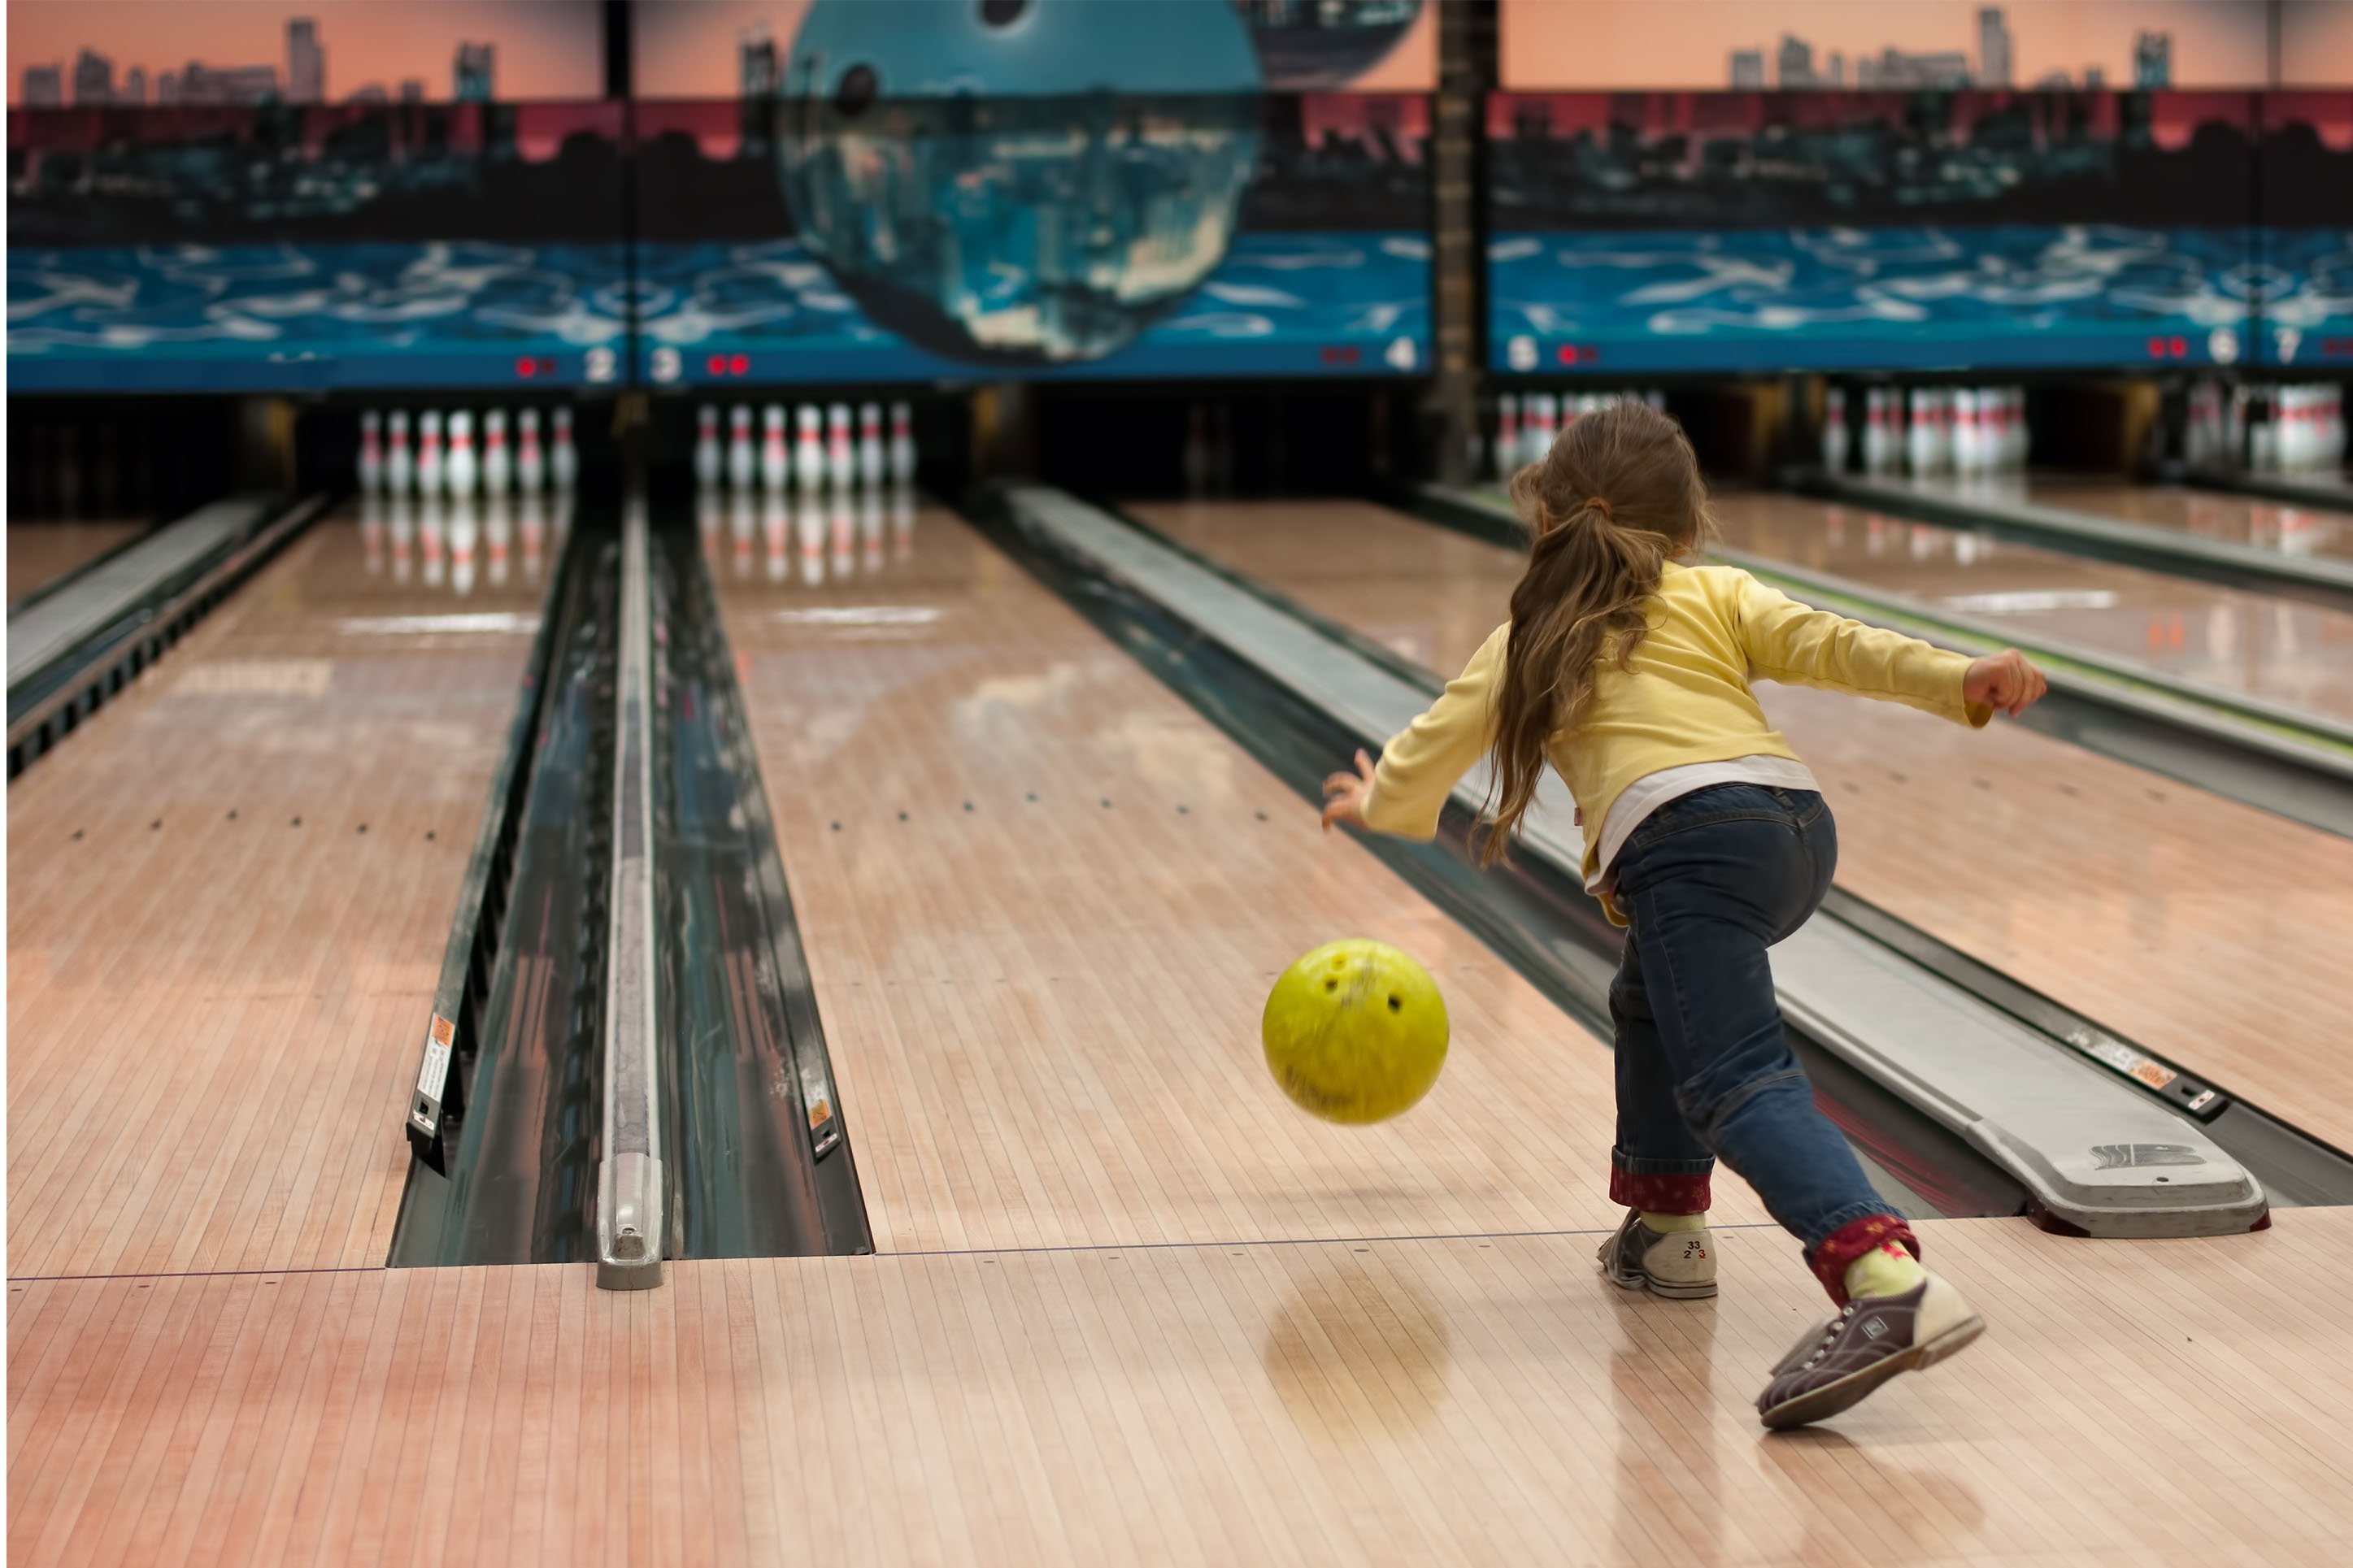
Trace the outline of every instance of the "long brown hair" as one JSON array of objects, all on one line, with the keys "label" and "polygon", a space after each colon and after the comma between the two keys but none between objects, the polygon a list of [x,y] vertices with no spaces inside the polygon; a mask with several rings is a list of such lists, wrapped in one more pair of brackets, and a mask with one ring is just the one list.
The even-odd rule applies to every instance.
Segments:
[{"label": "long brown hair", "polygon": [[1613,657],[1622,669],[1648,630],[1645,605],[1660,583],[1665,561],[1713,537],[1714,526],[1694,453],[1676,422],[1639,402],[1620,402],[1577,418],[1561,432],[1546,456],[1514,474],[1510,493],[1532,536],[1530,561],[1511,598],[1511,628],[1505,668],[1496,700],[1490,830],[1481,848],[1482,864],[1493,865],[1503,857],[1535,795],[1551,738],[1574,725],[1592,698],[1597,661]]}]

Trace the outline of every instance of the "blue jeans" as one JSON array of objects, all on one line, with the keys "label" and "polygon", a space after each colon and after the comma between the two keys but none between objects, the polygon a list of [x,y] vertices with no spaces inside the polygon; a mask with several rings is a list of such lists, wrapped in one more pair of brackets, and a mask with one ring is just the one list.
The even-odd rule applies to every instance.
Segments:
[{"label": "blue jeans", "polygon": [[1804,924],[1830,889],[1836,863],[1835,826],[1826,803],[1817,794],[1736,784],[1708,788],[1669,803],[1639,826],[1611,866],[1614,899],[1631,926],[1609,997],[1615,1027],[1618,1115],[1612,1197],[1662,1213],[1704,1211],[1708,1177],[1718,1156],[1757,1191],[1774,1218],[1803,1243],[1819,1267],[1844,1260],[1821,1258],[1825,1242],[1894,1236],[1909,1242],[1908,1228],[1870,1184],[1843,1134],[1815,1105],[1810,1086],[1785,1039],[1766,951]]}]

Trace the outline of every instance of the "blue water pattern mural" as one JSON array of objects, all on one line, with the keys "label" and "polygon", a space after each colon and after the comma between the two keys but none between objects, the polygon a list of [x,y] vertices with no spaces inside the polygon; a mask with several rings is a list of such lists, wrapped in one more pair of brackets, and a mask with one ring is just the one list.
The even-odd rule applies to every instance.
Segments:
[{"label": "blue water pattern mural", "polygon": [[[641,372],[654,384],[786,374],[839,381],[996,378],[1095,378],[1208,375],[1411,374],[1429,362],[1430,241],[1420,234],[1243,232],[1207,278],[1129,342],[1100,358],[1048,367],[970,363],[915,346],[870,320],[797,241],[645,246],[641,264]],[[996,281],[1009,299],[1018,294],[1023,279],[1009,268]],[[976,311],[989,307],[986,284]]]},{"label": "blue water pattern mural", "polygon": [[[620,382],[629,372],[633,298],[619,244],[512,246],[453,241],[423,245],[275,245],[11,249],[8,260],[8,376],[15,390],[297,390],[419,385],[592,384]],[[1125,347],[1098,361],[1036,372],[970,365],[916,348],[871,322],[796,241],[643,247],[634,297],[639,372],[649,382],[689,383],[717,378],[860,380],[967,379],[1010,374],[1098,376],[1417,374],[1429,363],[1430,256],[1424,235],[1244,233],[1212,274]]]},{"label": "blue water pattern mural", "polygon": [[1506,233],[1490,241],[1490,321],[1493,369],[1547,373],[1591,363],[1598,371],[2080,366],[2146,364],[2155,358],[2227,365],[2245,359],[2253,310],[2306,296],[2314,279],[2285,266],[2258,266],[2252,229],[2161,229],[2084,226]]},{"label": "blue water pattern mural", "polygon": [[518,246],[450,241],[429,244],[268,245],[9,249],[7,369],[12,390],[289,390],[375,386],[617,382],[628,356],[624,248],[618,243]]},{"label": "blue water pattern mural", "polygon": [[2263,290],[2258,355],[2263,364],[2275,367],[2319,365],[2336,370],[2353,363],[2353,231],[2339,229],[2265,229],[2259,232]]}]

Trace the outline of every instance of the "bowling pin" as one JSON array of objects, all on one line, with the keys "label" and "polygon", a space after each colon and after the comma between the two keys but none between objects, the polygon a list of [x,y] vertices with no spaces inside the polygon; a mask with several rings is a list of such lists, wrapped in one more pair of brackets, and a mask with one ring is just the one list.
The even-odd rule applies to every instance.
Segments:
[{"label": "bowling pin", "polygon": [[446,480],[451,496],[470,498],[475,494],[480,472],[472,436],[472,415],[460,409],[450,416],[448,425],[448,451],[445,465]]},{"label": "bowling pin", "polygon": [[551,466],[554,487],[559,490],[569,490],[577,478],[578,462],[574,445],[572,412],[568,406],[558,405],[553,412],[553,448]]},{"label": "bowling pin", "polygon": [[421,414],[418,420],[417,459],[417,479],[418,491],[426,497],[439,497],[443,490],[443,463],[440,415],[428,409]]},{"label": "bowling pin", "polygon": [[804,496],[813,496],[822,488],[827,468],[822,438],[823,414],[815,405],[803,405],[798,407],[796,416],[797,433],[795,468],[799,479],[799,489]]},{"label": "bowling pin", "polygon": [[704,405],[697,410],[697,437],[693,458],[694,471],[698,486],[709,488],[718,485],[722,473],[723,455],[718,430],[718,410],[713,405]]},{"label": "bowling pin", "polygon": [[537,409],[524,408],[518,416],[517,479],[522,493],[528,496],[536,496],[543,487],[544,468],[541,445],[539,415]]},{"label": "bowling pin", "polygon": [[1978,394],[1972,389],[1958,389],[1951,394],[1952,426],[1950,440],[1950,463],[1954,472],[1964,477],[1978,472],[1982,454],[1981,431]]},{"label": "bowling pin", "polygon": [[887,456],[883,441],[881,407],[880,404],[870,402],[860,405],[859,412],[859,443],[857,450],[859,475],[861,483],[870,487],[880,485],[884,476]]},{"label": "bowling pin", "polygon": [[912,410],[909,402],[900,401],[892,405],[889,462],[891,477],[894,484],[906,485],[913,482],[917,463],[917,453],[912,429]]},{"label": "bowling pin", "polygon": [[764,409],[760,463],[762,485],[771,492],[782,491],[789,476],[789,447],[786,431],[786,411],[783,405],[771,404]]},{"label": "bowling pin", "polygon": [[360,444],[357,467],[358,483],[363,494],[373,495],[379,492],[384,480],[381,428],[381,416],[377,412],[372,410],[362,413],[360,424]]},{"label": "bowling pin", "polygon": [[1931,393],[1925,389],[1914,389],[1910,394],[1910,421],[1906,435],[1906,466],[1915,476],[1923,476],[1935,473],[1935,416],[1932,411]]},{"label": "bowling pin", "polygon": [[387,447],[385,462],[385,476],[389,492],[396,497],[411,494],[415,480],[414,460],[409,445],[409,417],[406,410],[395,410],[390,414],[387,423]]},{"label": "bowling pin", "polygon": [[1496,402],[1496,430],[1493,449],[1493,477],[1500,481],[1508,480],[1516,468],[1519,450],[1518,400],[1513,394],[1498,395]]},{"label": "bowling pin", "polygon": [[1846,394],[1842,388],[1832,387],[1826,390],[1824,417],[1821,438],[1822,443],[1821,462],[1825,470],[1834,476],[1844,472],[1848,463],[1849,434],[1846,420]]},{"label": "bowling pin", "polygon": [[754,480],[757,467],[757,456],[752,432],[752,408],[747,405],[737,405],[730,410],[726,468],[728,480],[731,487],[737,489],[747,489]]},{"label": "bowling pin", "polygon": [[512,456],[508,444],[506,413],[500,408],[485,413],[483,423],[482,479],[484,489],[491,495],[502,497],[508,492],[512,480]]},{"label": "bowling pin", "polygon": [[1542,462],[1555,440],[1557,403],[1553,394],[1531,394],[1526,400],[1527,417],[1523,424],[1523,464]]},{"label": "bowling pin", "polygon": [[852,446],[851,410],[848,404],[837,403],[828,406],[827,413],[827,455],[830,479],[836,489],[846,489],[851,484],[855,474],[855,458]]}]

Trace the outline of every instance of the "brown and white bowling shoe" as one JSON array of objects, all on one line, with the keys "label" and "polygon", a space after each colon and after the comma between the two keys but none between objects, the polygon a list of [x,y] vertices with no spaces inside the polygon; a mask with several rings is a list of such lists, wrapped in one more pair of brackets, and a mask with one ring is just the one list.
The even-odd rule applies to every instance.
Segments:
[{"label": "brown and white bowling shoe", "polygon": [[1931,1273],[1922,1284],[1904,1295],[1851,1300],[1839,1316],[1817,1329],[1774,1368],[1770,1382],[1757,1402],[1763,1425],[1771,1429],[1802,1426],[1847,1410],[1897,1373],[1923,1369],[1963,1349],[1980,1335],[1985,1326],[1954,1287]]}]

